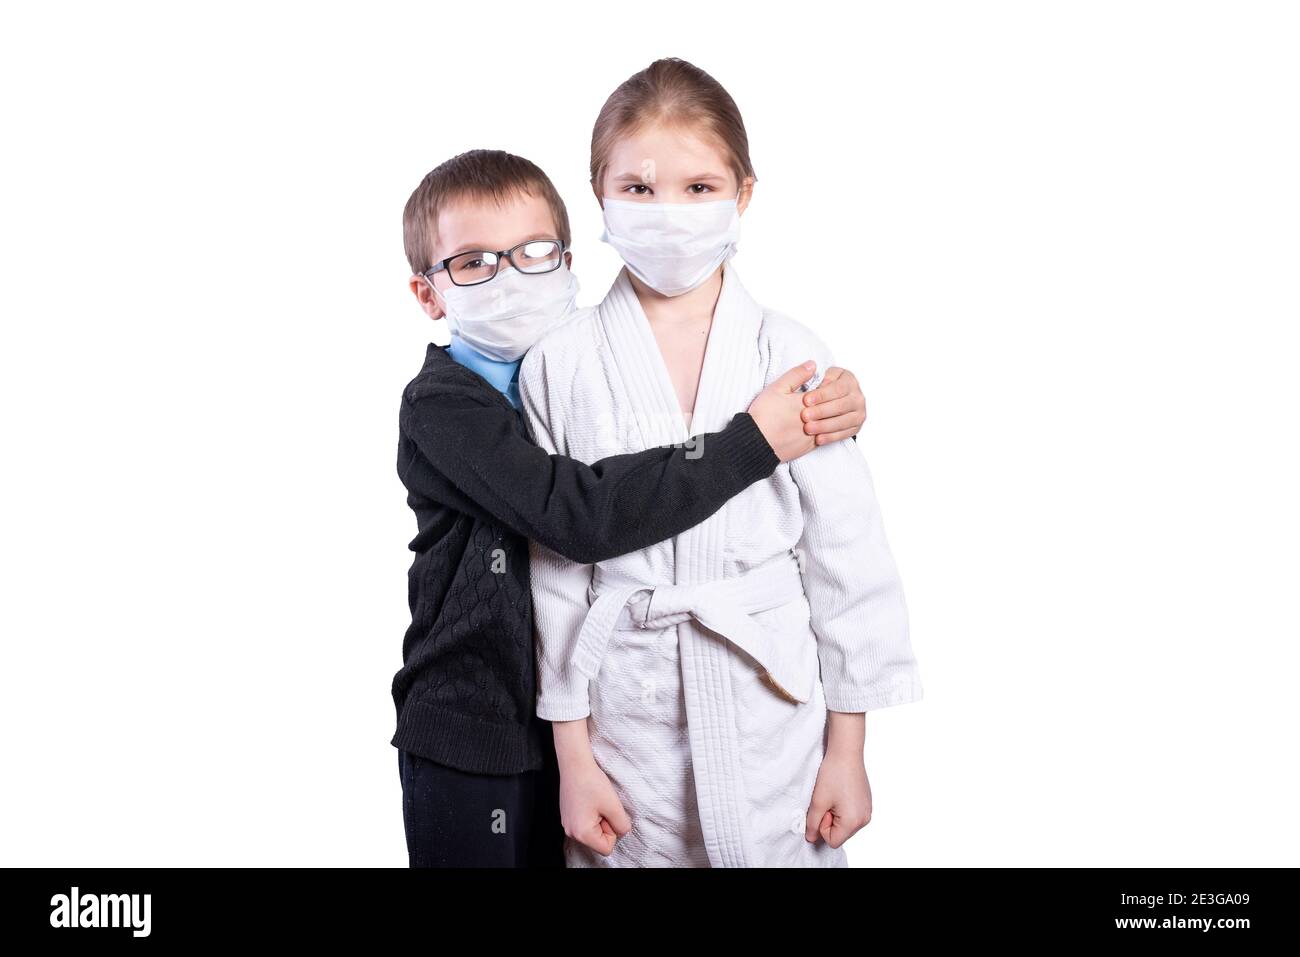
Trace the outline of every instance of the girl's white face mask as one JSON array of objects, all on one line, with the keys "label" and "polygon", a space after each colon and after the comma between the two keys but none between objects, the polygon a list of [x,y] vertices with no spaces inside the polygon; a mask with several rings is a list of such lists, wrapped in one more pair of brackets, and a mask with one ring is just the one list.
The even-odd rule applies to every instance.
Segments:
[{"label": "girl's white face mask", "polygon": [[549,331],[576,312],[577,280],[564,263],[556,269],[543,274],[526,274],[505,266],[491,281],[470,286],[451,285],[436,292],[442,299],[451,332],[471,346],[491,358],[506,362],[518,360]]},{"label": "girl's white face mask", "polygon": [[601,239],[615,248],[632,274],[660,294],[671,297],[684,294],[703,284],[719,266],[735,255],[739,233],[739,215],[736,199],[684,204],[672,204],[604,199],[605,230]]}]

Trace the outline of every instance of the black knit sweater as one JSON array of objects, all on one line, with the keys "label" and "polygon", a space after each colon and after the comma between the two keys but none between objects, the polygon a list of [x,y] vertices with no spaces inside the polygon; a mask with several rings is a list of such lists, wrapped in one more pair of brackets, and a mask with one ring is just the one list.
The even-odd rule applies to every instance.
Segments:
[{"label": "black knit sweater", "polygon": [[509,774],[540,767],[550,728],[535,716],[535,677],[527,541],[528,537],[577,562],[591,563],[646,547],[696,525],[753,482],[770,476],[779,460],[748,413],[738,413],[724,431],[704,436],[705,455],[688,459],[686,447],[666,447],[610,457],[590,465],[544,451],[530,439],[523,417],[482,377],[452,360],[445,347],[429,344],[423,369],[404,389],[399,420],[398,470],[418,523],[408,581],[412,621],[403,641],[403,664],[391,685],[398,718],[392,745],[458,769],[485,774]]}]

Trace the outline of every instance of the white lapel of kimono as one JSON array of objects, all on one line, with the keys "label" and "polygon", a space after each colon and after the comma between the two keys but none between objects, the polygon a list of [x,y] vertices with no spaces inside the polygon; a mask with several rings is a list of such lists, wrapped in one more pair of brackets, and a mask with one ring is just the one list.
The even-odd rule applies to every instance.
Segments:
[{"label": "white lapel of kimono", "polygon": [[[756,347],[763,311],[742,286],[733,263],[723,266],[723,283],[712,322],[692,419],[692,432],[697,435],[722,429],[737,412],[744,411],[760,389],[762,375],[756,360]],[[713,580],[724,576],[727,510],[725,506],[709,518],[677,538],[677,582],[681,584]],[[709,455],[705,440],[696,451],[702,455]]]},{"label": "white lapel of kimono", "polygon": [[684,443],[689,437],[676,395],[657,341],[632,286],[628,272],[623,268],[599,307],[600,320],[610,345],[618,373],[626,389],[633,416],[640,434],[636,440],[627,443],[631,450]]},{"label": "white lapel of kimono", "polygon": [[[678,642],[697,796],[706,850],[714,867],[743,867],[753,863],[745,834],[745,799],[730,661],[734,653],[727,642],[693,619],[678,626]],[[745,410],[763,383],[755,352],[763,311],[746,293],[732,264],[723,266],[723,283],[712,322],[692,422],[694,434],[721,429],[735,413]],[[704,583],[726,578],[728,513],[735,507],[730,502],[704,521],[675,538],[674,578],[678,585]],[[706,440],[697,450],[702,455],[711,454]]]},{"label": "white lapel of kimono", "polygon": [[761,375],[756,362],[756,346],[762,319],[762,310],[743,287],[733,264],[728,263],[723,266],[723,281],[711,326],[691,423],[691,432],[695,434],[723,429],[735,414],[746,409],[761,387]]}]

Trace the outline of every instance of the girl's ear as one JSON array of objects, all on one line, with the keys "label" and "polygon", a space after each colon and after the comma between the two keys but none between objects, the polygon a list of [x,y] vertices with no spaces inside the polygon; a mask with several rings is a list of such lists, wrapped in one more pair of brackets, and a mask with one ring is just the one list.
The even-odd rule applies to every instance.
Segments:
[{"label": "girl's ear", "polygon": [[445,318],[445,313],[440,296],[435,295],[432,284],[424,275],[414,274],[410,277],[409,286],[421,308],[430,319],[437,320]]},{"label": "girl's ear", "polygon": [[755,177],[751,176],[746,176],[742,181],[737,200],[737,210],[738,214],[743,214],[749,203],[752,197],[755,181]]},{"label": "girl's ear", "polygon": [[564,259],[566,267],[571,270],[572,266],[572,258],[573,260],[572,251],[566,250],[564,254]]}]

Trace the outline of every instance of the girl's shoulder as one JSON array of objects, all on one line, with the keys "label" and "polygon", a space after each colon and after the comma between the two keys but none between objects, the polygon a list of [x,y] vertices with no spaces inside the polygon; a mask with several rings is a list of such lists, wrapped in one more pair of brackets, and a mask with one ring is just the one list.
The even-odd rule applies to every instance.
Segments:
[{"label": "girl's shoulder", "polygon": [[593,339],[599,335],[599,325],[596,321],[596,309],[592,305],[578,309],[561,324],[550,331],[526,353],[521,363],[519,374],[521,382],[528,378],[544,375],[548,367],[553,375],[561,369],[576,365],[585,356],[590,356]]},{"label": "girl's shoulder", "polygon": [[767,359],[766,381],[770,382],[801,362],[812,360],[817,364],[817,370],[807,387],[814,388],[818,385],[825,370],[834,364],[830,348],[812,329],[779,311],[762,305],[762,317],[759,334],[760,353]]}]

